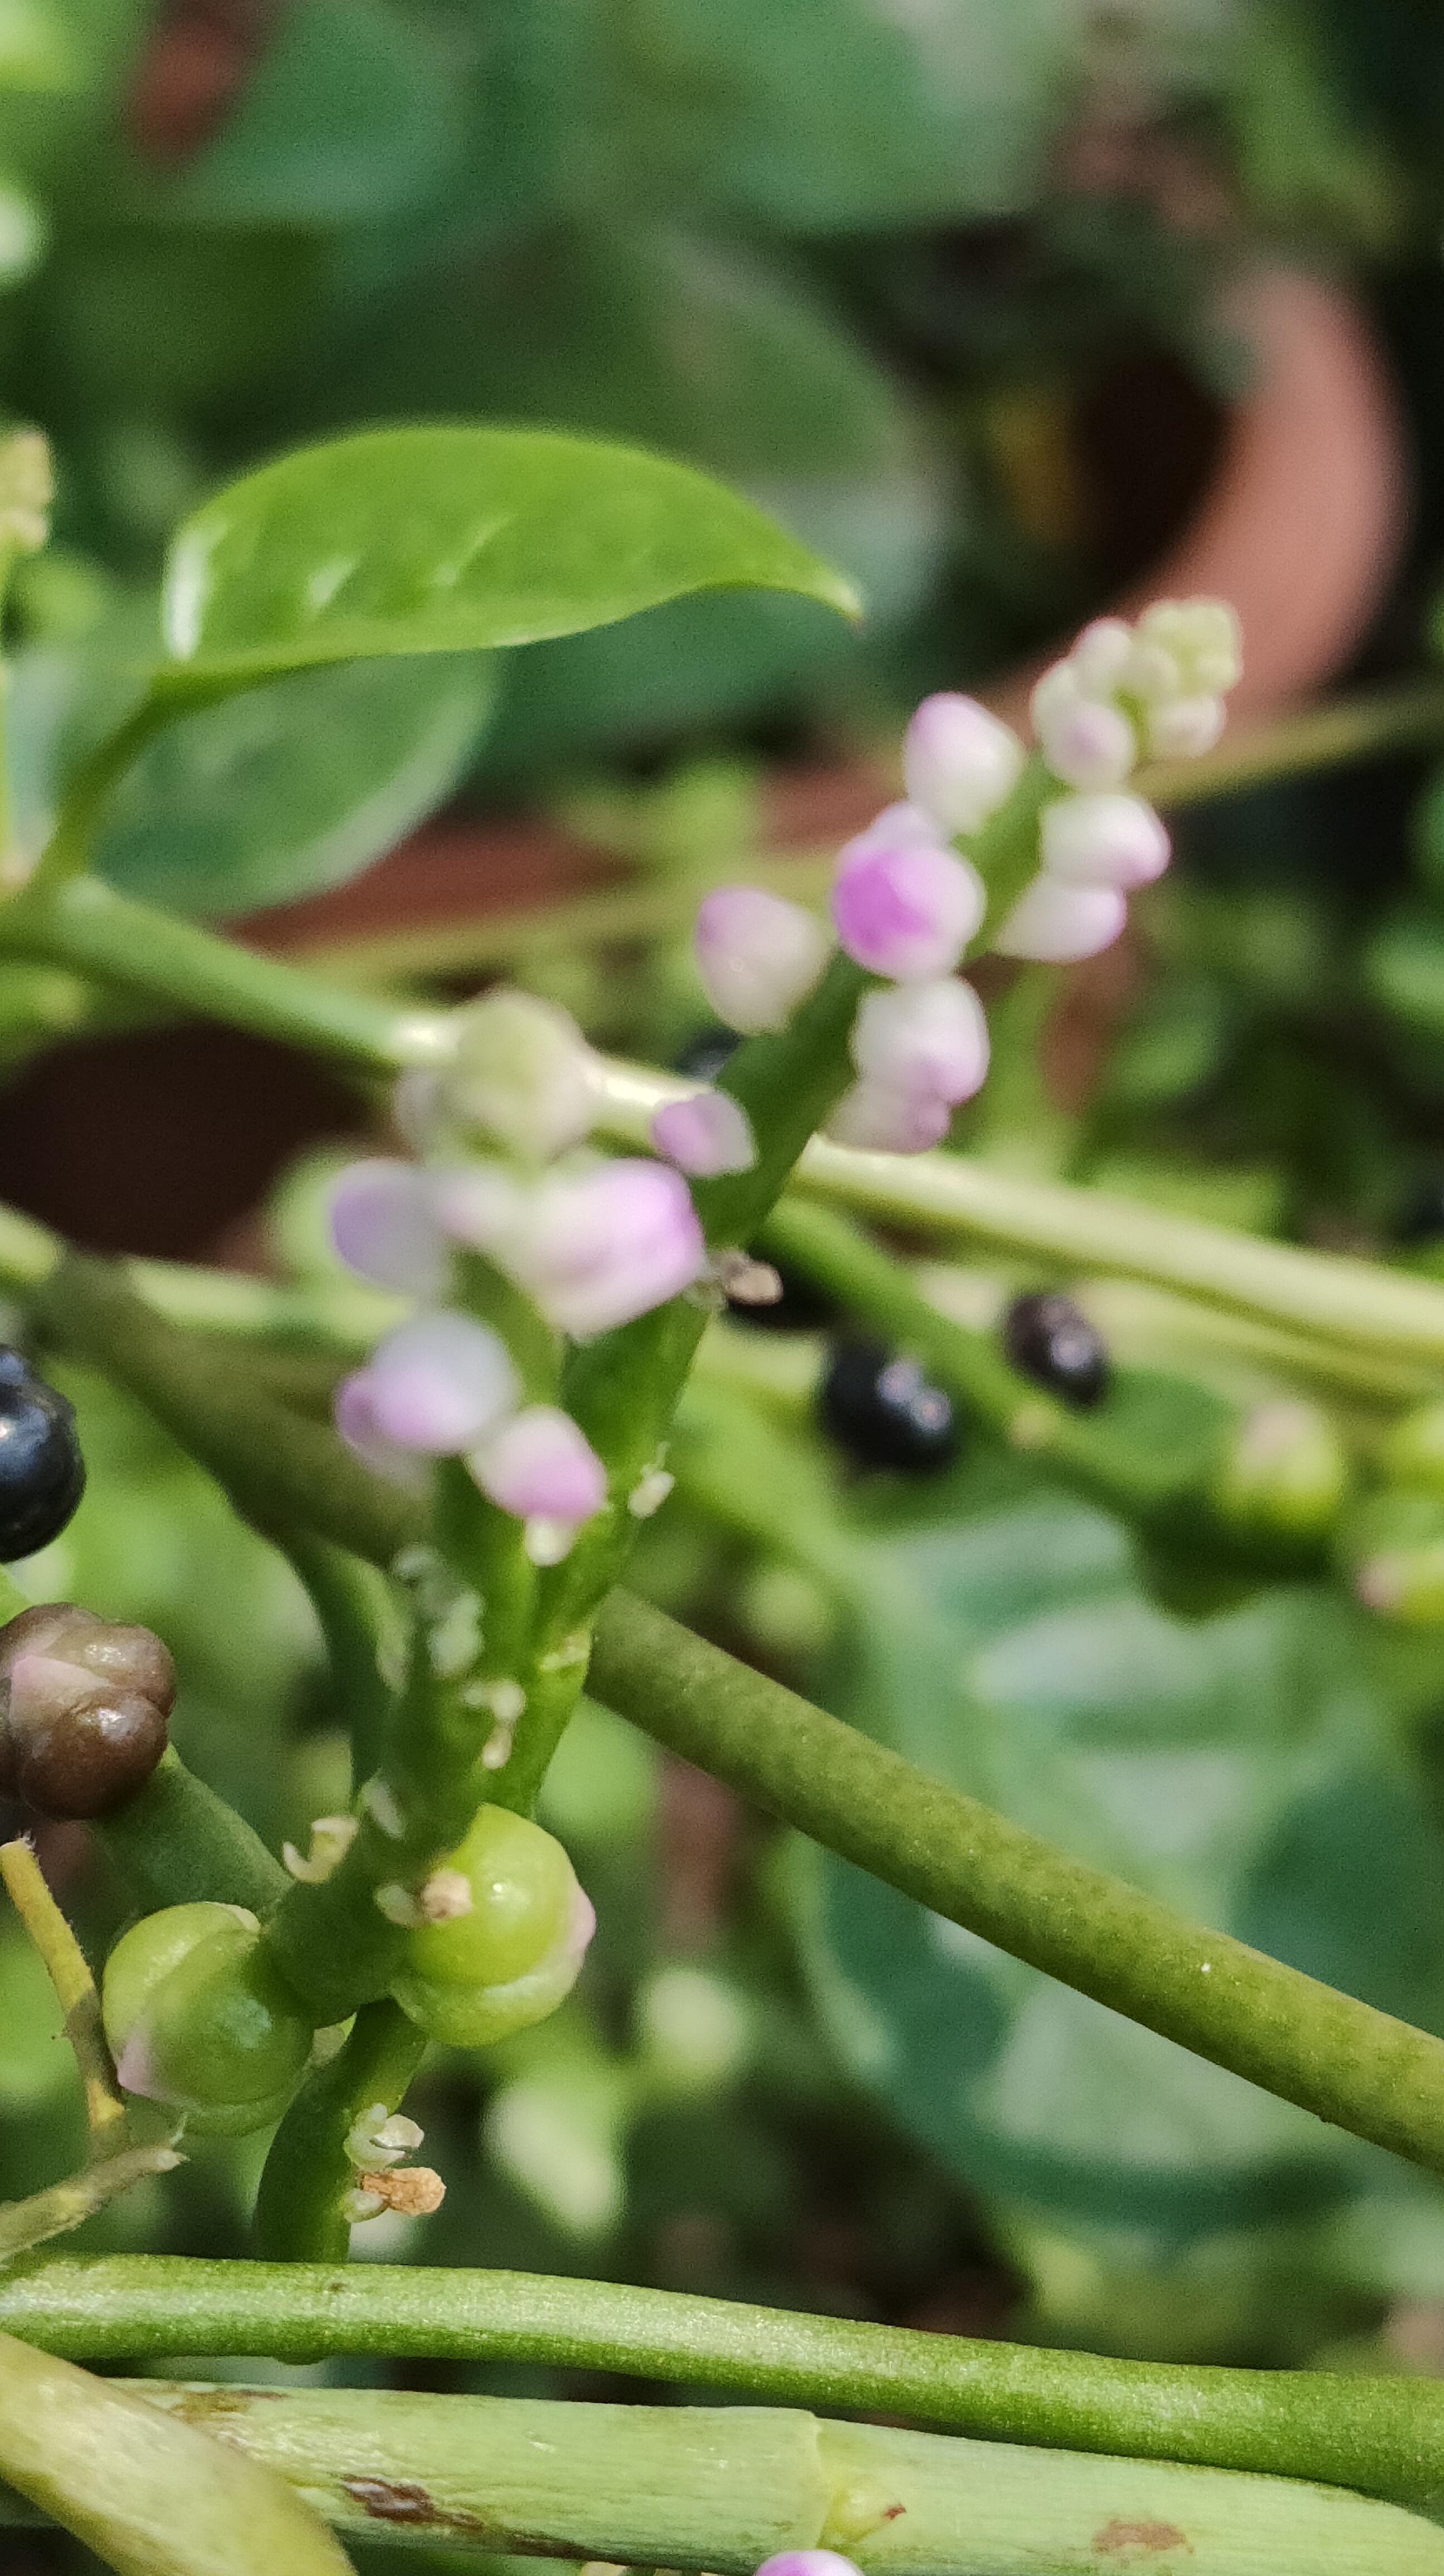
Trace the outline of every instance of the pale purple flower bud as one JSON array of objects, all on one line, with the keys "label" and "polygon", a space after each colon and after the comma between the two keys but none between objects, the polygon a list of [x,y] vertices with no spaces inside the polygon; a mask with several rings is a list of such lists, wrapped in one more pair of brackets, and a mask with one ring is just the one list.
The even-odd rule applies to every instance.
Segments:
[{"label": "pale purple flower bud", "polygon": [[706,1247],[687,1186],[678,1173],[657,1162],[623,1158],[574,1175],[554,1175],[536,1186],[506,1240],[497,1249],[497,1259],[531,1293],[551,1323],[575,1338],[587,1338],[644,1314],[693,1283],[706,1267]]},{"label": "pale purple flower bud", "polygon": [[456,1053],[444,1076],[445,1103],[457,1119],[485,1130],[511,1151],[532,1161],[547,1161],[588,1134],[600,1100],[598,1062],[569,1013],[523,992],[504,989],[489,993],[457,1015]]},{"label": "pale purple flower bud", "polygon": [[448,1248],[428,1206],[426,1178],[415,1167],[397,1160],[377,1159],[355,1163],[339,1175],[330,1197],[330,1239],[341,1260],[362,1277],[387,1288],[426,1299],[438,1298],[444,1286]]},{"label": "pale purple flower bud", "polygon": [[827,961],[829,941],[822,923],[801,907],[758,888],[726,885],[707,895],[699,906],[694,933],[694,952],[700,978],[711,1006],[726,1025],[746,1035],[782,1029],[819,980]]},{"label": "pale purple flower bud", "polygon": [[1155,880],[1166,867],[1170,853],[1170,837],[1156,812],[1142,799],[1122,792],[1075,795],[1058,799],[1044,807],[1040,824],[1040,856],[1046,873],[1071,885],[1111,885],[1127,892]]},{"label": "pale purple flower bud", "polygon": [[939,692],[926,698],[915,711],[903,739],[903,770],[910,800],[926,814],[946,837],[974,832],[1006,799],[1021,773],[1026,754],[1014,732],[971,697],[953,692]]},{"label": "pale purple flower bud", "polygon": [[1137,742],[1132,726],[1118,708],[1106,700],[1078,697],[1070,703],[1057,703],[1038,716],[1035,691],[1035,720],[1041,747],[1051,771],[1069,785],[1085,790],[1112,789],[1128,777],[1137,760]]},{"label": "pale purple flower bud", "polygon": [[1147,748],[1157,758],[1196,758],[1213,748],[1223,733],[1227,711],[1220,696],[1198,696],[1165,700],[1150,707],[1147,716]]},{"label": "pale purple flower bud", "polygon": [[953,1105],[972,1097],[985,1079],[989,1057],[988,1027],[982,1005],[972,987],[956,977],[871,991],[860,1003],[850,1039],[850,1052],[864,1083]]},{"label": "pale purple flower bud", "polygon": [[992,947],[1002,955],[1050,963],[1074,962],[1093,955],[1110,946],[1122,930],[1127,916],[1126,896],[1113,886],[1071,885],[1045,871],[1034,878],[993,937]]},{"label": "pale purple flower bud", "polygon": [[752,1169],[757,1157],[751,1124],[743,1108],[725,1092],[710,1088],[661,1107],[651,1121],[650,1136],[656,1151],[685,1173],[703,1178]]},{"label": "pale purple flower bud", "polygon": [[466,1457],[468,1469],[483,1492],[503,1510],[525,1520],[535,1517],[575,1526],[599,1511],[606,1499],[606,1469],[575,1422],[564,1411],[549,1405],[532,1405],[512,1416]]},{"label": "pale purple flower bud", "polygon": [[860,1150],[906,1154],[924,1151],[939,1143],[947,1132],[951,1114],[949,1102],[935,1094],[906,1091],[864,1078],[843,1095],[828,1118],[825,1134],[835,1142]]},{"label": "pale purple flower bud", "polygon": [[843,948],[859,964],[894,981],[931,980],[952,970],[982,920],[987,900],[978,871],[934,840],[922,839],[908,823],[885,835],[876,824],[847,844],[840,854],[831,899],[832,918]]},{"label": "pale purple flower bud", "polygon": [[418,1492],[425,1490],[426,1470],[415,1452],[382,1435],[376,1419],[369,1371],[363,1368],[347,1377],[337,1387],[333,1400],[333,1416],[338,1435],[374,1472]]},{"label": "pale purple flower bud", "polygon": [[514,1406],[518,1389],[512,1363],[498,1335],[462,1314],[443,1312],[414,1318],[382,1338],[363,1373],[372,1420],[381,1436],[405,1449],[436,1455],[454,1455],[469,1449]]},{"label": "pale purple flower bud", "polygon": [[831,2550],[818,2548],[789,2550],[771,2556],[759,2566],[755,2576],[860,2576],[855,2562]]}]

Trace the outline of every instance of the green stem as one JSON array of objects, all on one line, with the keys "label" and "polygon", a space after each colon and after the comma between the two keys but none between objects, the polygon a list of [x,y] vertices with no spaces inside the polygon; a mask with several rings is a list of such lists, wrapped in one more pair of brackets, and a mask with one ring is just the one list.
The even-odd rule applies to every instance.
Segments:
[{"label": "green stem", "polygon": [[[946,1151],[904,1156],[855,1151],[814,1136],[801,1156],[792,1184],[802,1195],[843,1206],[913,1233],[958,1237],[994,1252],[1079,1272],[1128,1277],[1178,1290],[1193,1299],[1286,1330],[1391,1358],[1444,1368],[1444,1286],[1359,1259],[1279,1244],[1084,1187],[1020,1176]],[[633,1065],[610,1064],[606,1073],[605,1127],[621,1141],[636,1142],[657,1106],[688,1088],[676,1078]]]},{"label": "green stem", "polygon": [[345,1726],[351,1739],[353,1782],[358,1785],[370,1777],[377,1764],[392,1697],[377,1665],[388,1607],[383,1579],[372,1566],[297,1525],[285,1541],[285,1552],[311,1600],[327,1651],[331,1707],[337,1721]]},{"label": "green stem", "polygon": [[383,2000],[362,2007],[339,2053],[307,2080],[284,2115],[265,2162],[254,2213],[258,2252],[277,2261],[345,2262],[349,2249],[349,2224],[342,2212],[343,2195],[355,2185],[355,2171],[345,2152],[345,2142],[357,2118],[378,2102],[391,2112],[398,2107],[424,2055],[425,2038],[392,2001]]},{"label": "green stem", "polygon": [[336,1059],[348,1066],[383,1074],[440,1060],[446,1048],[446,1014],[392,1004],[317,979],[304,969],[248,949],[185,921],[132,901],[93,876],[79,875],[53,885],[34,883],[0,911],[0,954],[60,964],[153,999]]},{"label": "green stem", "polygon": [[314,2511],[289,2484],[233,2447],[144,2402],[140,2393],[126,2392],[8,2336],[0,2336],[0,2474],[123,2576],[255,2576],[350,2576],[350,2564]]},{"label": "green stem", "polygon": [[102,2154],[77,2174],[17,2202],[0,2205],[0,2266],[79,2226],[131,2190],[139,2182],[172,2171],[185,2160],[167,2141],[138,2146],[121,2146]]},{"label": "green stem", "polygon": [[614,2372],[682,2387],[704,2386],[778,2404],[864,2410],[1006,2442],[1187,2462],[1323,2481],[1431,2509],[1444,2491],[1444,2414],[1435,2382],[1154,2363],[974,2339],[619,2284],[516,2272],[373,2265],[351,2272],[320,2265],[124,2256],[50,2257],[0,2279],[0,2325],[46,2350],[110,2365],[185,2353],[272,2357],[295,2364],[342,2356],[525,2363]]},{"label": "green stem", "polygon": [[147,1908],[207,1900],[239,1904],[262,1916],[270,1911],[291,1884],[286,1872],[240,1815],[185,1767],[171,1747],[145,1786],[123,1806],[92,1822],[91,1828]]},{"label": "green stem", "polygon": [[1429,2520],[1340,2490],[1168,2463],[1110,2460],[818,2419],[798,2411],[622,2406],[369,2390],[291,2391],[169,2386],[151,2379],[115,2393],[120,2403],[139,2399],[177,2430],[214,2425],[242,2461],[281,2474],[349,2538],[364,2542],[389,2525],[423,2523],[428,2542],[742,2575],[773,2553],[822,2545],[855,2550],[866,2565],[911,2576],[965,2564],[990,2576],[1036,2576],[1040,2569],[1105,2569],[1120,2549],[1187,2563],[1191,2576],[1254,2576],[1259,2568],[1308,2569],[1310,2576],[1441,2576],[1444,2534]]},{"label": "green stem", "polygon": [[31,1292],[31,1312],[41,1332],[74,1356],[91,1361],[133,1394],[220,1483],[244,1518],[282,1547],[299,1522],[319,1536],[385,1566],[418,1534],[425,1516],[413,1496],[372,1476],[325,1425],[278,1404],[235,1354],[220,1371],[205,1342],[166,1320],[128,1286],[121,1266],[73,1255],[58,1261]]},{"label": "green stem", "polygon": [[970,1330],[927,1303],[898,1263],[854,1227],[827,1210],[795,1203],[778,1208],[763,1229],[760,1247],[772,1257],[795,1264],[836,1295],[845,1307],[927,1364],[946,1389],[1007,1446],[1038,1459],[1113,1509],[1147,1524],[1177,1513],[1181,1503],[1198,1492],[1201,1471],[1214,1464],[1231,1418],[1223,1407],[1208,1408],[1197,1444],[1143,1451],[1101,1421],[1080,1416],[1010,1367],[983,1333]]},{"label": "green stem", "polygon": [[51,1893],[29,1840],[20,1838],[0,1847],[0,1876],[49,1977],[64,2016],[65,2034],[76,2060],[83,2087],[92,2156],[101,2156],[126,2135],[126,2117],[103,2027],[98,1993],[88,1964],[67,1919]]},{"label": "green stem", "polygon": [[1216,1932],[1193,1925],[1154,1898],[1079,1862],[743,1665],[631,1595],[617,1592],[600,1614],[588,1684],[591,1694],[771,1813],[934,1911],[1112,2009],[1323,2118],[1435,2172],[1444,2172],[1444,2042]]}]

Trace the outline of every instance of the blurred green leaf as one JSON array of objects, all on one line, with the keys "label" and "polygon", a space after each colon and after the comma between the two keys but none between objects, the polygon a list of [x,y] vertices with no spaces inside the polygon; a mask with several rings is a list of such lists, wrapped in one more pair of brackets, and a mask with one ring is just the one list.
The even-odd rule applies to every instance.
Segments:
[{"label": "blurred green leaf", "polygon": [[[1083,1506],[1039,1492],[1014,1509],[876,1539],[855,1590],[855,1625],[834,1671],[831,1705],[900,1752],[1076,1853],[1315,1975],[1434,2028],[1444,2022],[1444,1849],[1411,1766],[1397,1752],[1356,1614],[1337,1596],[1299,1588],[1256,1595],[1242,1610],[1188,1624],[1143,1597],[1118,1526]],[[846,2063],[886,2101],[899,2122],[970,2183],[1052,2225],[1123,2226],[1155,2253],[1216,2231],[1320,2211],[1368,2183],[1375,2159],[1337,2132],[1032,1971],[831,1857],[798,1851],[808,1956],[818,1996]]]},{"label": "blurred green leaf", "polygon": [[452,63],[423,16],[384,0],[292,0],[216,140],[195,159],[168,199],[173,214],[230,223],[333,225],[380,221],[433,195],[452,176],[461,146],[461,105]]},{"label": "blurred green leaf", "polygon": [[482,649],[578,632],[699,589],[755,587],[800,593],[849,614],[857,607],[852,585],[746,501],[689,469],[636,451],[545,433],[436,427],[363,433],[295,453],[232,484],[184,523],[171,550],[164,588],[165,629],[175,672],[189,680],[246,682],[272,671],[349,658]]},{"label": "blurred green leaf", "polygon": [[1031,194],[1063,84],[1073,67],[1075,41],[1067,17],[1042,0],[972,0],[965,8],[881,11],[862,0],[734,0],[723,10],[704,0],[630,0],[616,15],[618,50],[630,87],[634,147],[644,166],[664,171],[688,196],[788,231],[855,231],[1015,208]]},{"label": "blurred green leaf", "polygon": [[[224,918],[340,884],[373,863],[440,804],[466,770],[490,711],[496,685],[494,656],[463,654],[321,666],[296,672],[179,719],[152,741],[122,779],[107,809],[93,859],[98,873],[130,894],[186,915]],[[105,630],[116,650],[40,648],[18,656],[12,669],[11,744],[14,812],[23,846],[38,851],[53,823],[58,791],[76,759],[135,701],[143,619],[120,615]],[[132,667],[121,657],[129,637]]]},{"label": "blurred green leaf", "polygon": [[899,388],[803,280],[745,250],[660,227],[623,230],[613,223],[556,227],[449,267],[365,317],[364,330],[306,393],[324,423],[434,415],[538,421],[596,435],[638,440],[727,476],[867,477],[909,458],[917,440]]},{"label": "blurred green leaf", "polygon": [[365,869],[436,808],[464,774],[484,727],[496,685],[493,656],[461,655],[326,666],[296,673],[180,720],[154,741],[124,778],[106,816],[94,861],[99,874],[128,893],[181,913],[222,918],[338,885]]},{"label": "blurred green leaf", "polygon": [[204,232],[124,220],[70,234],[46,271],[43,307],[37,325],[62,377],[83,386],[92,429],[99,429],[114,409],[152,416],[169,406],[202,403],[231,395],[257,371],[291,355],[319,274],[319,250],[305,235],[279,227]]}]

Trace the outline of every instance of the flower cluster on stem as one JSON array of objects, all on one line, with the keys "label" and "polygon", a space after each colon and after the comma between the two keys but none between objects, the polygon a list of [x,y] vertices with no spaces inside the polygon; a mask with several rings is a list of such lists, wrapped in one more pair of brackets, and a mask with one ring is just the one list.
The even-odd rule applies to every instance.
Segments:
[{"label": "flower cluster on stem", "polygon": [[[915,1153],[941,1141],[954,1109],[980,1089],[990,1060],[986,1019],[976,992],[955,970],[979,940],[1007,957],[1062,963],[1096,954],[1120,934],[1130,893],[1155,879],[1169,862],[1169,836],[1155,811],[1125,784],[1141,755],[1203,753],[1218,739],[1226,694],[1240,673],[1237,621],[1223,602],[1158,602],[1132,628],[1119,618],[1095,621],[1037,684],[1031,705],[1038,746],[1031,759],[1020,737],[972,698],[946,691],[927,698],[911,718],[902,749],[907,800],[890,805],[840,852],[830,901],[832,925],[844,953],[880,983],[859,1001],[850,1044],[856,1079],[833,1109],[828,1134],[856,1148]],[[743,1033],[780,1029],[822,973],[827,951],[819,924],[800,908],[751,887],[724,887],[706,899],[698,925],[696,962],[718,1016]],[[746,1142],[723,1112],[705,1117],[702,1096],[660,1114],[654,1140],[694,1172],[734,1169]],[[1011,818],[1027,827],[1026,866],[993,872],[991,844]]]}]

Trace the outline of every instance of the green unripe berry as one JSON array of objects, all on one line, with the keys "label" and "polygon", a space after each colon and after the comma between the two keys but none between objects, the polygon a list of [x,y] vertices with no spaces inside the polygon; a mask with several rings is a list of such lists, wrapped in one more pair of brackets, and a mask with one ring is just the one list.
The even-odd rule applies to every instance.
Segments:
[{"label": "green unripe berry", "polygon": [[1320,1407],[1304,1400],[1278,1399],[1257,1407],[1242,1424],[1212,1488],[1212,1500],[1220,1518],[1241,1535],[1288,1542],[1318,1539],[1332,1526],[1345,1503],[1350,1481],[1349,1458],[1330,1415]]},{"label": "green unripe berry", "polygon": [[281,2112],[311,2052],[312,2030],[261,1943],[258,1919],[243,1908],[209,1901],[173,1906],[145,1918],[121,1937],[105,1966],[102,2000],[105,2029],[123,2089],[172,2105],[201,2133],[240,2134],[268,2123]]},{"label": "green unripe berry", "polygon": [[575,1981],[595,1920],[562,1845],[537,1825],[505,1809],[485,1804],[444,1870],[460,1875],[470,1892],[470,1909],[417,1927],[407,1935],[403,1968],[390,1990],[407,2015],[433,2038],[460,2045],[486,2044],[545,2017],[561,2002]]}]

